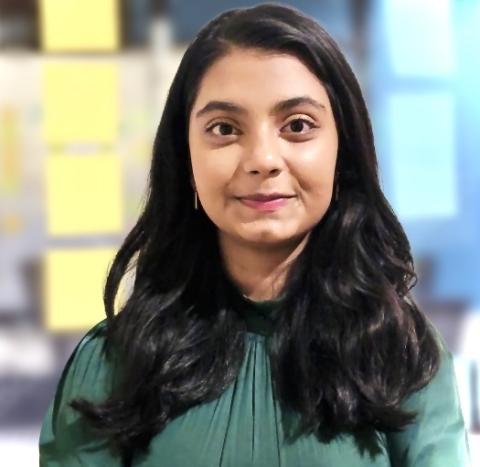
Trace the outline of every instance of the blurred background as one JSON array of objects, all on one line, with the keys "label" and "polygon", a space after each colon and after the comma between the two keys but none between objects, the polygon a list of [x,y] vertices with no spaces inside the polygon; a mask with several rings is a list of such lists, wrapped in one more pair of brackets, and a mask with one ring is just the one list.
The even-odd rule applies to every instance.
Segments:
[{"label": "blurred background", "polygon": [[[225,0],[0,0],[0,449],[3,466],[38,466],[37,442],[40,425],[62,369],[72,349],[87,329],[104,317],[101,295],[105,274],[115,252],[140,213],[150,160],[153,136],[159,121],[168,88],[184,51],[199,30],[211,18],[228,8],[252,6],[261,2]],[[411,240],[419,281],[413,292],[418,303],[442,332],[454,356],[463,413],[468,428],[474,465],[480,465],[480,254],[480,0],[300,0],[281,3],[294,6],[317,19],[337,40],[359,78],[371,113],[381,173],[382,186]]]}]

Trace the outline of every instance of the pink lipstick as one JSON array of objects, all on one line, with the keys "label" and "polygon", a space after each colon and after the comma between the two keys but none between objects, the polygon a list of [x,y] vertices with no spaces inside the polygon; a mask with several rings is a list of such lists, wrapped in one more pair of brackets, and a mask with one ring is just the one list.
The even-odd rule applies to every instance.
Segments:
[{"label": "pink lipstick", "polygon": [[253,199],[241,198],[240,201],[245,205],[252,208],[256,209],[260,211],[273,211],[287,204],[290,198],[282,197],[284,198],[277,198],[261,200]]}]

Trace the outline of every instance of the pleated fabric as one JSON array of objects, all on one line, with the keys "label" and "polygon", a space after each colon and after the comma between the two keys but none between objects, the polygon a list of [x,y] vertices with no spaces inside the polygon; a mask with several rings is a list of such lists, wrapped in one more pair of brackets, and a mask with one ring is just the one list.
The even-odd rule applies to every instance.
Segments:
[{"label": "pleated fabric", "polygon": [[[270,364],[266,345],[270,337],[272,314],[278,309],[281,299],[255,302],[241,296],[238,302],[247,325],[245,357],[238,377],[217,400],[195,406],[168,424],[164,430],[152,439],[148,454],[137,458],[133,464],[138,467],[394,467],[470,467],[468,442],[459,402],[452,357],[442,341],[442,362],[440,370],[430,384],[407,399],[404,406],[420,412],[418,421],[399,434],[378,433],[381,449],[374,455],[359,447],[351,435],[343,435],[328,443],[320,442],[315,435],[304,435],[289,443],[286,436],[298,420],[298,415],[280,407],[273,395]],[[98,438],[80,416],[67,405],[73,398],[82,397],[95,401],[103,400],[108,394],[112,371],[102,352],[103,338],[99,332],[105,325],[104,320],[89,331],[76,348],[64,370],[54,398],[44,419],[39,441],[40,465],[45,467],[104,466],[121,466],[120,459],[110,453],[104,440]]]}]

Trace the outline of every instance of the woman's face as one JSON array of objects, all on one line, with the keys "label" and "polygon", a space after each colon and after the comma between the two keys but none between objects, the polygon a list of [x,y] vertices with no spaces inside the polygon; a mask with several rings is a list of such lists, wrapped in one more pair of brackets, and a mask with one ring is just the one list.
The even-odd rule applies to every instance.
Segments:
[{"label": "woman's face", "polygon": [[[213,64],[202,78],[189,120],[189,144],[194,183],[202,206],[207,215],[218,228],[223,240],[246,243],[265,247],[283,245],[302,238],[321,220],[331,202],[338,145],[336,126],[326,90],[316,76],[296,57],[284,54],[237,48]],[[276,194],[279,198],[262,202],[260,195]]]}]

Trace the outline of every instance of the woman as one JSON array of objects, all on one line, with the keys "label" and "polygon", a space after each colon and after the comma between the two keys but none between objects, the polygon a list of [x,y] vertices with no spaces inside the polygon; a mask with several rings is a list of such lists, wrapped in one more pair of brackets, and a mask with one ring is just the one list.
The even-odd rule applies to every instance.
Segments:
[{"label": "woman", "polygon": [[[358,83],[336,44],[316,22],[292,8],[265,3],[253,8],[226,11],[206,25],[185,53],[172,84],[154,143],[149,192],[145,209],[118,252],[107,278],[104,295],[107,318],[87,333],[68,362],[42,428],[40,443],[41,465],[222,466],[352,466],[460,467],[468,464],[468,449],[450,353],[433,326],[416,306],[409,292],[416,278],[407,237],[380,189],[371,126]],[[114,314],[114,301],[122,276],[136,264],[134,289],[119,313]]]}]

